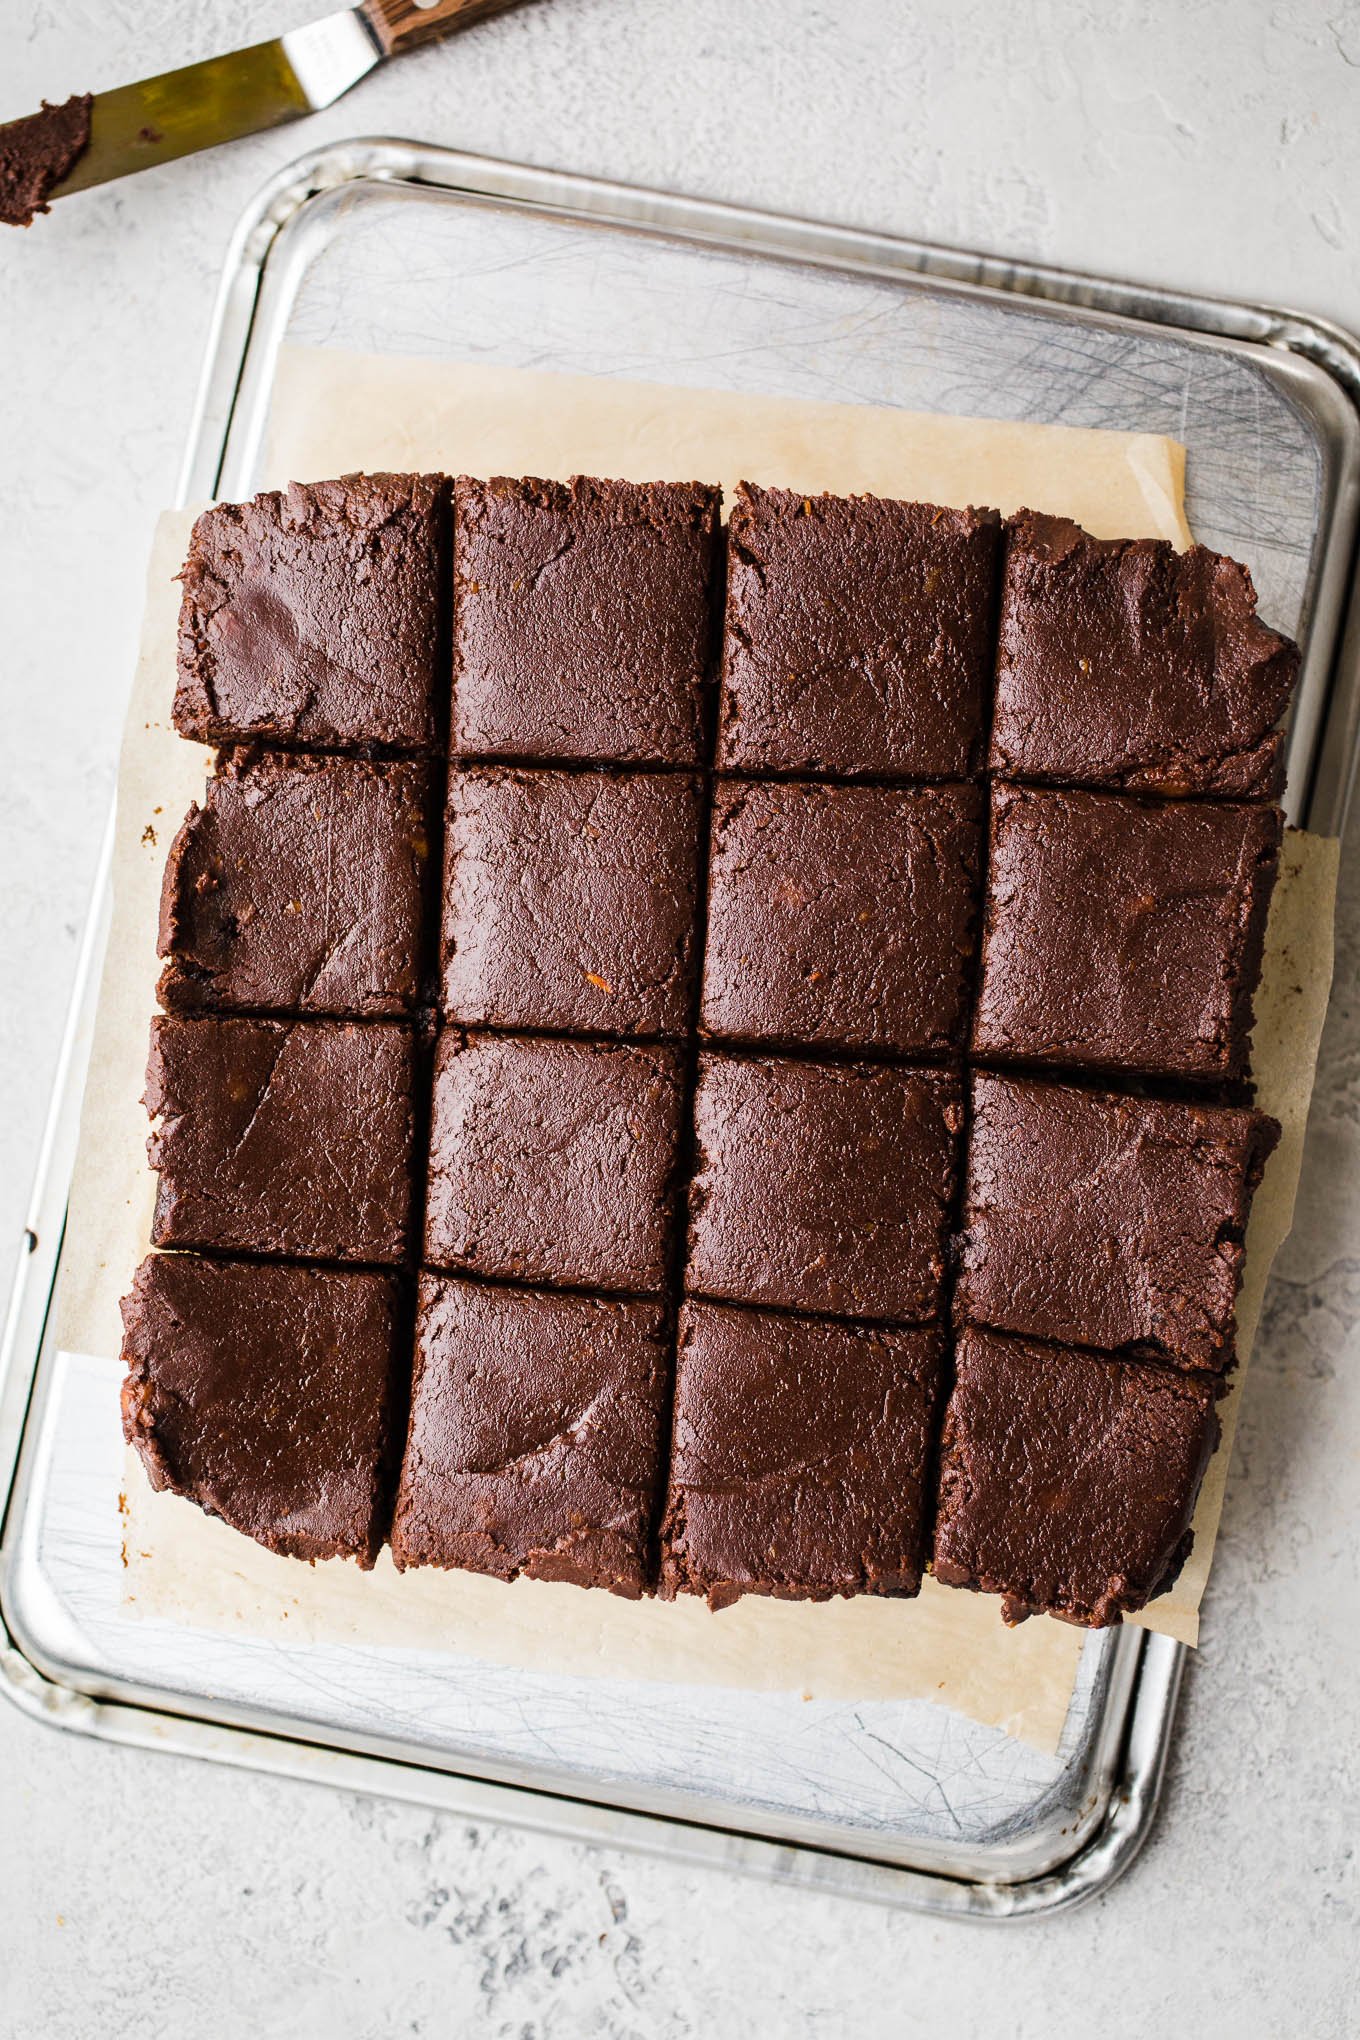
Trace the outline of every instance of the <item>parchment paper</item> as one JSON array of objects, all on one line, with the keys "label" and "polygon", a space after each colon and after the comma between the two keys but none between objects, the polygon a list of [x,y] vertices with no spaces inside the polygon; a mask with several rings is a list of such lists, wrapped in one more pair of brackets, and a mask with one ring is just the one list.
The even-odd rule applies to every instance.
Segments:
[{"label": "parchment paper", "polygon": [[919,414],[892,408],[827,403],[518,370],[485,364],[428,362],[298,348],[280,352],[265,440],[262,487],[361,468],[566,477],[577,472],[631,480],[698,479],[731,489],[740,479],[809,491],[868,492],[954,506],[990,505],[1007,514],[1025,505],[1072,517],[1098,536],[1161,536],[1183,547],[1192,541],[1183,511],[1185,450],[1168,437]]},{"label": "parchment paper", "polygon": [[[340,1562],[309,1569],[267,1553],[175,1497],[154,1494],[130,1455],[123,1504],[128,1612],[264,1636],[451,1650],[492,1661],[580,1674],[730,1685],[838,1698],[930,1697],[1052,1751],[1066,1716],[1082,1635],[1046,1618],[1007,1632],[993,1600],[926,1585],[919,1600],[801,1606],[749,1599],[715,1617],[700,1604],[633,1604],[563,1586],[431,1573],[397,1575],[385,1555],[372,1575]],[[466,365],[374,360],[308,349],[282,357],[265,464],[271,481],[387,466],[490,472],[751,479],[803,489],[864,489],[949,503],[1023,504],[1073,516],[1101,535],[1162,535],[1184,543],[1182,450],[1166,440],[612,383]],[[59,1341],[66,1350],[110,1357],[119,1349],[118,1301],[147,1245],[154,1194],[140,1097],[155,979],[156,909],[165,850],[189,802],[200,795],[209,757],[170,730],[177,572],[191,519],[179,513],[161,520],[150,566],[145,629],[120,768],[114,916],[83,1118],[58,1306]],[[1289,1228],[1315,1057],[1330,981],[1335,845],[1292,838],[1271,917],[1256,1047],[1263,1103],[1286,1124],[1253,1213],[1240,1318],[1242,1361],[1248,1356],[1271,1258]],[[1193,1642],[1222,1499],[1235,1397],[1196,1518],[1196,1553],[1176,1589],[1147,1612],[1147,1625]]]}]

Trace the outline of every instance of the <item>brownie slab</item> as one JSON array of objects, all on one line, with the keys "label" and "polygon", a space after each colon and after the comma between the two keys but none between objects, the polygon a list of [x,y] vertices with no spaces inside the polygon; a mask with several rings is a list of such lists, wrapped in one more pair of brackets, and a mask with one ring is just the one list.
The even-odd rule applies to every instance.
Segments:
[{"label": "brownie slab", "polygon": [[697,1160],[692,1182],[686,1287],[692,1294],[862,1318],[924,1323],[938,1315],[945,1265],[945,1230],[955,1184],[961,1105],[958,1082],[940,1072],[710,1055],[700,1057],[694,1112]]},{"label": "brownie slab", "polygon": [[436,1052],[424,1259],[437,1267],[523,1281],[638,1293],[661,1291],[667,1270],[681,1104],[681,1061],[673,1048],[444,1032]]},{"label": "brownie slab", "polygon": [[554,1030],[607,1036],[683,1034],[691,1020],[702,791],[692,775],[537,772],[490,766],[456,769],[450,775],[443,944],[443,1006],[447,1017],[466,1026]]},{"label": "brownie slab", "polygon": [[991,753],[992,771],[1017,778],[1174,795],[1274,796],[1280,780],[1283,738],[1277,727],[1298,675],[1298,648],[1258,620],[1251,576],[1244,566],[1198,546],[1178,555],[1165,540],[1095,540],[1069,520],[1024,511],[1007,524]]},{"label": "brownie slab", "polygon": [[454,672],[454,749],[465,757],[698,765],[702,761],[712,643],[720,492],[704,484],[606,482],[578,477],[566,484],[531,479],[478,481],[461,476],[455,485]]},{"label": "brownie slab", "polygon": [[394,1280],[381,1274],[214,1260],[176,1254],[148,1256],[123,1304],[125,1380],[121,1396],[125,1436],[138,1451],[154,1488],[178,1493],[276,1553],[309,1560],[348,1556],[371,1568],[385,1532],[394,1454],[392,1411],[397,1295]]},{"label": "brownie slab", "polygon": [[661,1481],[661,1416],[667,1373],[663,1306],[487,1285],[429,1275],[420,1280],[414,1396],[391,1541],[398,1568],[428,1565],[465,1568],[510,1580],[522,1576],[600,1587],[636,1599],[648,1584],[650,1531]]},{"label": "brownie slab", "polygon": [[1063,1346],[1045,1346],[969,1330],[957,1342],[955,1385],[947,1407],[942,1440],[933,1570],[942,1583],[1005,1595],[1001,1613],[1011,1623],[1043,1611],[1089,1627],[1114,1624],[1172,1582],[1191,1546],[1190,1525],[1201,1481],[1219,1434],[1212,1381]]},{"label": "brownie slab", "polygon": [[970,786],[911,789],[798,783],[728,784],[717,786],[713,811],[701,1030],[711,1037],[786,1045],[817,1044],[909,1054],[938,1054],[960,1045],[965,1030],[978,895],[979,796]]},{"label": "brownie slab", "polygon": [[661,1533],[661,1595],[704,1594],[715,1610],[748,1593],[814,1601],[863,1593],[908,1596],[918,1592],[923,1561],[925,1484],[940,1379],[942,1341],[936,1330],[877,1330],[690,1301],[681,1309],[668,1500]]},{"label": "brownie slab", "polygon": [[321,749],[381,747],[417,752],[435,745],[441,565],[447,551],[447,483],[438,475],[353,475],[258,496],[249,503],[218,505],[196,520],[183,578],[174,725],[186,737],[214,743],[254,739]]},{"label": "brownie slab", "polygon": [[1205,1080],[1233,1080],[1246,1074],[1253,1004],[1282,830],[1280,814],[1273,808],[1204,802],[1151,805],[1117,795],[997,787],[993,788],[991,844],[981,983],[974,1020],[973,1049],[981,1057]]},{"label": "brownie slab", "polygon": [[167,961],[157,990],[162,1003],[175,1008],[233,1009],[366,1017],[399,1015],[414,1007],[421,988],[423,903],[431,887],[430,774],[422,763],[241,750],[228,753],[209,782],[202,808],[193,804],[171,847],[163,881],[157,954]]},{"label": "brownie slab", "polygon": [[980,1074],[973,1079],[964,1227],[954,1309],[961,1321],[1052,1341],[1141,1354],[1179,1366],[1223,1372],[1234,1362],[1235,1300],[1252,1197],[1280,1130],[1277,1122],[1256,1111],[1107,1094],[1024,1079]]},{"label": "brownie slab", "polygon": [[160,1175],[152,1235],[157,1245],[371,1263],[399,1263],[408,1251],[412,1194],[414,1050],[411,1031],[401,1025],[158,1015],[153,1021],[144,1104],[159,1124],[148,1141],[148,1155]]},{"label": "brownie slab", "polygon": [[860,497],[806,496],[740,484],[731,512],[717,764],[728,769],[937,779],[963,776],[974,762],[982,730],[985,686],[990,677],[999,523],[996,513]]}]

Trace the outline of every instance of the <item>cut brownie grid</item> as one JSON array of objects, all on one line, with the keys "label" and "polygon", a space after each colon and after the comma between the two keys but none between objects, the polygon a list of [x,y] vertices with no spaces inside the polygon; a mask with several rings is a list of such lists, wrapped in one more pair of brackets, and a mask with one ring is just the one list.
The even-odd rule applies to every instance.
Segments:
[{"label": "cut brownie grid", "polygon": [[[1110,1186],[1069,1198],[1070,1239],[1037,1285],[1007,1278],[1037,1193],[1012,1154],[989,1162],[1002,1201],[964,1203],[969,1091],[949,1067],[999,1054],[995,966],[977,998],[987,851],[976,782],[1008,774],[1057,784],[1052,795],[997,787],[997,810],[1044,801],[1109,822],[1148,809],[1126,793],[1256,798],[1271,789],[1294,652],[1254,620],[1250,580],[1230,563],[1143,545],[1101,546],[1058,520],[1012,519],[1002,560],[995,515],[742,488],[733,507],[720,684],[712,672],[720,561],[716,491],[695,485],[459,481],[454,575],[432,580],[447,487],[442,478],[372,477],[226,506],[199,522],[187,576],[177,721],[187,735],[288,746],[231,760],[175,846],[162,923],[166,1003],[267,1022],[295,1011],[364,1021],[416,1012],[422,985],[410,901],[421,892],[417,838],[390,833],[383,900],[354,899],[350,940],[305,913],[317,845],[298,839],[301,901],[269,831],[315,772],[348,883],[368,867],[341,795],[397,817],[409,765],[339,755],[437,749],[450,640],[453,672],[447,898],[428,1216],[417,1172],[415,1226],[423,1247],[421,1404],[411,1428],[449,1469],[454,1516],[405,1540],[402,1558],[645,1590],[663,1495],[672,1371],[649,1362],[632,1387],[631,1328],[715,1351],[716,1382],[830,1375],[850,1469],[880,1445],[852,1358],[935,1354],[916,1386],[913,1515],[889,1556],[835,1549],[742,1553],[732,1501],[694,1475],[706,1415],[681,1382],[663,1591],[914,1592],[929,1533],[930,1417],[949,1317],[1064,1341],[1073,1364],[1128,1367],[1134,1354],[1209,1372],[1231,1364],[1231,1307],[1249,1198],[1273,1133],[1260,1115],[1107,1097]],[[1070,1027],[1043,1050],[1048,1080],[977,1076],[973,1093],[1026,1092],[1063,1186],[1090,1155],[1093,1106],[1053,1107],[1068,1059],[1113,1083],[1183,1072],[1184,1053],[1083,1046]],[[596,1361],[563,1375],[500,1470],[479,1465],[500,1420],[458,1369],[549,1345],[587,1329]],[[1261,882],[1243,895],[1201,1083],[1240,1068],[1276,826],[1239,808]],[[1091,1290],[1083,1256],[1106,1253],[1133,1200],[1147,1288]],[[242,1249],[216,1213],[164,1185],[166,1241]],[[275,1253],[319,1250],[269,1183],[243,1244]],[[1186,1198],[1213,1183],[1218,1226],[1158,1233],[1160,1183]],[[1059,720],[1030,720],[1050,670],[1085,692],[1065,752]],[[1049,583],[1088,591],[1081,646],[1045,630]],[[724,1447],[754,1468],[768,1446],[736,1394]],[[563,1519],[542,1511],[572,1446],[585,1482]],[[179,1176],[219,1132],[179,1110]],[[1051,1600],[1011,1588],[982,1551],[965,1583],[1006,1586],[1016,1612]],[[1063,1608],[1077,1620],[1115,1619],[1145,1578],[1124,1592]],[[1124,714],[1147,640],[1151,719]],[[944,1239],[963,1229],[965,1279],[951,1298]],[[845,1524],[874,1499],[844,1468]],[[1170,836],[1211,828],[1184,800]],[[1080,904],[1099,919],[1100,858]],[[707,1557],[690,1534],[704,1520],[720,1528]],[[688,1252],[673,1207],[691,1189]]]},{"label": "cut brownie grid", "polygon": [[[943,1583],[1000,1594],[1007,1622],[1045,1611],[1086,1626],[1114,1623],[1172,1584],[1192,1543],[1190,1526],[1204,1470],[1218,1438],[1215,1379],[1235,1363],[1233,1312],[1252,1197],[1280,1128],[1264,1115],[1214,1103],[1247,1069],[1248,1036],[1282,824],[1277,810],[1212,803],[1206,796],[1268,799],[1283,755],[1275,725],[1298,670],[1296,649],[1257,623],[1249,575],[1199,548],[1179,558],[1165,544],[1093,541],[1067,521],[1022,514],[1007,527],[989,758],[991,821],[984,850],[985,911],[969,1060],[1003,1067],[972,1072],[967,1105],[952,1378],[944,1413],[932,1568]],[[1196,1103],[1111,1092],[1120,1081],[1146,1092],[1148,1080],[1200,1090]],[[1065,1075],[1101,1082],[1104,1092],[1060,1081]]]},{"label": "cut brownie grid", "polygon": [[705,1594],[714,1608],[750,1592],[800,1598],[918,1591],[929,1530],[928,1474],[946,1305],[946,1234],[956,1207],[960,1110],[957,1079],[913,1064],[959,1060],[966,1038],[979,911],[977,789],[955,783],[975,767],[985,728],[984,680],[996,551],[996,519],[909,505],[801,497],[743,487],[733,508],[699,1028],[694,1157],[666,1514],[661,1531],[661,1592]]},{"label": "cut brownie grid", "polygon": [[[717,568],[717,492],[703,487],[458,481],[455,561],[453,753],[449,770],[441,1005],[424,1258],[459,1275],[421,1278],[416,1395],[395,1533],[398,1561],[563,1579],[635,1596],[652,1581],[670,1421],[679,1245],[678,1201],[689,1170],[698,970],[705,906]],[[501,1354],[522,1351],[524,1410],[509,1428],[498,1415]]]}]

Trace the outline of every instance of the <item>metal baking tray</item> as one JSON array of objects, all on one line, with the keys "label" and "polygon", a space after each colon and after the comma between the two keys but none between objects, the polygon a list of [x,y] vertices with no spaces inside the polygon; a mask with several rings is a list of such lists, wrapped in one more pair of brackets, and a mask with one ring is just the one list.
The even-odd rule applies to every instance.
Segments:
[{"label": "metal baking tray", "polygon": [[[1360,483],[1360,346],[1332,326],[1278,310],[1172,295],[380,139],[343,144],[304,158],[264,188],[236,232],[224,278],[181,488],[186,502],[255,489],[280,346],[324,345],[954,413],[1166,432],[1187,444],[1189,517],[1200,538],[1250,561],[1267,619],[1301,637],[1307,651],[1288,758],[1290,819],[1340,831],[1356,753],[1360,632],[1348,621]],[[999,1918],[1045,1913],[1100,1891],[1133,1859],[1153,1816],[1172,1727],[1184,1650],[1132,1627],[1086,1640],[1055,1757],[928,1702],[852,1703],[509,1671],[450,1654],[279,1644],[124,1618],[119,1606],[117,1363],[57,1351],[48,1331],[108,907],[107,859],[95,898],[0,1361],[0,1486],[9,1489],[0,1555],[0,1685],[27,1711],[82,1732],[434,1803],[471,1817],[530,1825],[943,1914]]]}]

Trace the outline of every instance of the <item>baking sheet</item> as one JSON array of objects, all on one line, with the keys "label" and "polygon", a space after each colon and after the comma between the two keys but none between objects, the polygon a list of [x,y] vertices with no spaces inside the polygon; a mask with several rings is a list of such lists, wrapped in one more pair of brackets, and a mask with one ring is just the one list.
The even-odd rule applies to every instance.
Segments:
[{"label": "baking sheet", "polygon": [[[289,1637],[452,1648],[493,1662],[831,1696],[934,1698],[1051,1751],[1067,1714],[1081,1635],[1050,1620],[1005,1632],[993,1601],[928,1586],[912,1605],[863,1601],[813,1608],[748,1601],[714,1619],[700,1606],[637,1605],[528,1581],[511,1587],[467,1575],[395,1575],[387,1561],[370,1577],[338,1564],[309,1571],[262,1551],[173,1497],[152,1496],[137,1465],[127,1482],[126,1585],[130,1608],[202,1627]],[[606,472],[642,479],[690,472],[731,482],[741,474],[798,488],[868,488],[938,500],[1032,505],[1077,516],[1095,531],[1187,536],[1180,508],[1183,464],[1174,443],[1149,437],[967,421],[457,365],[383,362],[302,350],[282,357],[267,463],[273,480],[357,466],[438,466],[475,471]],[[147,1128],[139,1101],[154,977],[155,906],[168,836],[201,787],[207,756],[169,731],[175,593],[169,582],[185,548],[186,518],[164,522],[151,571],[146,634],[124,752],[112,936],[74,1188],[61,1295],[60,1343],[68,1351],[108,1355],[118,1348],[117,1300],[146,1244],[154,1185],[140,1160]],[[1253,1216],[1243,1334],[1253,1329],[1270,1257],[1286,1230],[1328,977],[1332,849],[1296,844],[1270,929],[1271,992],[1281,989],[1280,1013],[1262,1002],[1262,1037],[1279,1040],[1273,1108],[1289,1119]],[[1192,1641],[1221,1496],[1226,1450],[1215,1463],[1199,1513],[1195,1567],[1148,1622]]]}]

